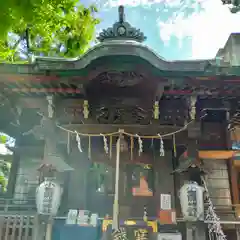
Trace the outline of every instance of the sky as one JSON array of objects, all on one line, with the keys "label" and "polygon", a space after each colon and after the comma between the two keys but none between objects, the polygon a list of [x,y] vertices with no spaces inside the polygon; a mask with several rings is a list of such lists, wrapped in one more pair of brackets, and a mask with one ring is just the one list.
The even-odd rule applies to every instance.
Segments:
[{"label": "sky", "polygon": [[[14,139],[11,137],[7,135],[2,132],[0,132],[0,141],[3,141],[3,138],[1,137],[5,136],[6,138],[6,144],[11,147],[15,146],[15,139]],[[8,149],[5,144],[1,143],[0,144],[0,154],[4,155],[8,155],[13,153],[9,150]]]},{"label": "sky", "polygon": [[4,155],[11,154],[13,153],[11,152],[6,148],[5,144],[0,144],[0,154]]},{"label": "sky", "polygon": [[[99,15],[101,22],[97,28],[97,32],[111,26],[117,20],[118,16],[117,6],[121,5],[125,5],[125,12],[126,20],[133,26],[142,30],[147,37],[146,44],[164,58],[168,60],[199,59],[205,59],[214,58],[219,48],[223,47],[231,32],[240,32],[240,14],[234,14],[230,13],[228,6],[223,6],[221,0],[98,0],[97,5],[99,9]],[[97,0],[81,0],[82,3],[87,5]]]}]

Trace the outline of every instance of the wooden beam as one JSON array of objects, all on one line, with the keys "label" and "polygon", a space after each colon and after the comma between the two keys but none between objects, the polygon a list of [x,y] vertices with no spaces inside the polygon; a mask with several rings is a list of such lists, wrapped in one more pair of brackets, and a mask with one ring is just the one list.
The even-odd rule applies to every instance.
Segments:
[{"label": "wooden beam", "polygon": [[34,97],[36,98],[30,97],[20,97],[18,100],[18,105],[25,108],[36,109],[46,109],[48,105],[46,98],[40,98]]},{"label": "wooden beam", "polygon": [[[230,183],[232,198],[233,205],[235,205],[239,204],[239,192],[238,179],[238,175],[237,177],[238,172],[236,168],[234,166],[232,158],[228,164],[228,168],[229,172]],[[238,207],[237,206],[235,210],[238,217],[239,213],[240,208]]]},{"label": "wooden beam", "polygon": [[[135,134],[147,136],[156,136],[159,134],[163,135],[173,133],[182,129],[183,127],[174,126],[158,125],[127,125],[104,124],[69,124],[67,125],[63,125],[62,127],[73,132],[76,131],[83,134],[105,134],[109,133],[118,132],[119,129],[124,129],[124,131],[131,134]],[[166,138],[172,138],[172,135],[168,136],[164,137]],[[183,134],[185,131],[185,129],[183,129]]]},{"label": "wooden beam", "polygon": [[10,171],[8,182],[7,191],[7,196],[11,198],[13,197],[15,189],[17,176],[18,171],[20,162],[20,155],[18,153],[14,153],[12,161],[12,165]]},{"label": "wooden beam", "polygon": [[41,146],[24,146],[10,148],[9,146],[8,149],[12,151],[16,154],[18,154],[24,158],[25,156],[32,157],[30,156],[35,157],[43,158],[41,157],[43,157],[43,153],[44,147],[40,145]]}]

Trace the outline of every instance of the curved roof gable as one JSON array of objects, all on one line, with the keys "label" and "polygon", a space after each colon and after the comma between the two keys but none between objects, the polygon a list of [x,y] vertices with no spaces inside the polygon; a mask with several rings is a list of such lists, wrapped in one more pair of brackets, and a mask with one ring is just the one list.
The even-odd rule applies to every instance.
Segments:
[{"label": "curved roof gable", "polygon": [[40,70],[54,69],[58,70],[75,69],[81,69],[87,66],[93,61],[99,58],[106,56],[117,56],[121,55],[132,56],[136,56],[141,58],[147,61],[152,65],[160,70],[171,71],[204,71],[207,65],[210,65],[209,60],[189,61],[172,61],[170,62],[163,59],[156,53],[152,50],[146,46],[140,43],[132,41],[126,40],[112,40],[98,44],[92,48],[82,56],[79,58],[71,59],[40,57],[35,57],[35,66]]},{"label": "curved roof gable", "polygon": [[96,45],[88,51],[82,56],[78,58],[72,59],[57,58],[43,57],[36,57],[34,61],[36,70],[60,70],[81,69],[86,67],[93,61],[99,58],[106,56],[117,56],[121,55],[132,56],[136,56],[141,58],[147,61],[152,65],[158,69],[164,71],[192,71],[201,72],[205,70],[207,66],[211,65],[210,60],[190,61],[172,61],[170,62],[165,60],[158,55],[152,50],[146,46],[141,43],[146,39],[146,38],[140,30],[133,27],[127,22],[125,20],[124,11],[124,7],[120,5],[119,10],[119,21],[117,22],[111,27],[103,31],[99,34],[98,39],[100,43]]}]

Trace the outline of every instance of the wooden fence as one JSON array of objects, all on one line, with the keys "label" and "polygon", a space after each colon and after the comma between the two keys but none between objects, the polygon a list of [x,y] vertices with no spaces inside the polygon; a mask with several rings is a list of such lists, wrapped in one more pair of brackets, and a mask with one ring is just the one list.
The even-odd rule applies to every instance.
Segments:
[{"label": "wooden fence", "polygon": [[32,240],[33,238],[33,233],[34,225],[35,221],[33,216],[0,216],[0,240]]}]

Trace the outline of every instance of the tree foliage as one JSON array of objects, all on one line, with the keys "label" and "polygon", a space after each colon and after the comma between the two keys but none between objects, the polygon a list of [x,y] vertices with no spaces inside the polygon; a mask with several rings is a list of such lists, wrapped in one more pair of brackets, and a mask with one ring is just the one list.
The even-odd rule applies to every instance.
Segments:
[{"label": "tree foliage", "polygon": [[8,180],[9,178],[11,167],[11,163],[7,161],[1,159],[0,162],[0,193],[3,193],[7,191]]},{"label": "tree foliage", "polygon": [[7,136],[5,135],[0,135],[0,144],[6,144],[7,140]]},{"label": "tree foliage", "polygon": [[93,39],[95,32],[95,26],[100,22],[95,16],[97,11],[96,7],[92,5],[87,8],[85,7],[76,0],[9,0],[7,1],[2,1],[3,3],[0,15],[0,58],[1,60],[14,62],[26,58],[31,54],[45,56],[75,57],[84,53]]}]

